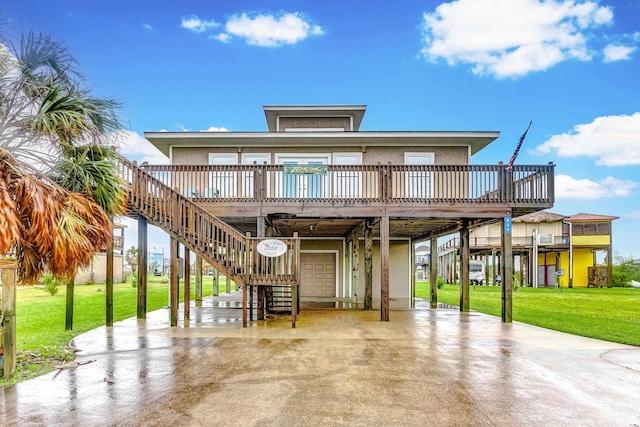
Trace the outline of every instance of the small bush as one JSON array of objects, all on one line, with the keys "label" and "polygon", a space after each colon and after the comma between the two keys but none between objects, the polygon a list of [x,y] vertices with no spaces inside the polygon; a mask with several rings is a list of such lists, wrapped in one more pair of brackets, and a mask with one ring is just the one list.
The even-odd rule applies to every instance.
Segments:
[{"label": "small bush", "polygon": [[44,290],[53,296],[57,294],[59,290],[58,287],[60,285],[60,281],[54,277],[51,273],[46,273],[43,277],[43,282],[45,286]]},{"label": "small bush", "polygon": [[130,276],[130,283],[132,287],[136,288],[137,286],[137,273],[136,275],[135,273]]},{"label": "small bush", "polygon": [[440,289],[444,286],[445,282],[446,281],[442,278],[438,278],[436,282],[436,285],[438,289]]}]

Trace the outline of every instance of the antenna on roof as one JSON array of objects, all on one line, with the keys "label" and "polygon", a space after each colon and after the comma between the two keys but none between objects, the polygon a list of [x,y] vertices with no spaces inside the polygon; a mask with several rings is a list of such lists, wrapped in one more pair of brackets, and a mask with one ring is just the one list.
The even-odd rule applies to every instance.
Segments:
[{"label": "antenna on roof", "polygon": [[520,149],[530,128],[532,124],[531,120],[527,128],[521,137],[512,156],[507,165],[506,169],[511,169],[516,159]]}]

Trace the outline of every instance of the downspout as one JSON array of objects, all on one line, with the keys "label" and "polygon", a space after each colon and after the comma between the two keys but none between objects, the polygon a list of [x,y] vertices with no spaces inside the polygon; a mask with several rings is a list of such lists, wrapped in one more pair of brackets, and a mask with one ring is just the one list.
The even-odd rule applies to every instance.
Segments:
[{"label": "downspout", "polygon": [[572,233],[572,224],[571,222],[566,220],[567,219],[563,219],[563,223],[568,224],[569,226],[569,274],[568,287],[571,288],[573,287],[573,256]]}]

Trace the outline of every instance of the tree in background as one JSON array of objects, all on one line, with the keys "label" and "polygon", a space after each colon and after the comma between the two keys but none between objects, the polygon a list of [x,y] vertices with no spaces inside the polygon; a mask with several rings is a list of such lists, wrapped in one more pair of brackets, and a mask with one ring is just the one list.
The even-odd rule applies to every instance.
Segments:
[{"label": "tree in background", "polygon": [[126,250],[125,257],[126,261],[129,265],[133,273],[136,274],[138,266],[138,251],[136,247],[133,246]]},{"label": "tree in background", "polygon": [[615,287],[624,287],[629,286],[631,281],[633,280],[637,282],[640,281],[640,265],[634,263],[633,258],[625,258],[620,256],[616,258],[616,262],[612,268],[612,285]]}]

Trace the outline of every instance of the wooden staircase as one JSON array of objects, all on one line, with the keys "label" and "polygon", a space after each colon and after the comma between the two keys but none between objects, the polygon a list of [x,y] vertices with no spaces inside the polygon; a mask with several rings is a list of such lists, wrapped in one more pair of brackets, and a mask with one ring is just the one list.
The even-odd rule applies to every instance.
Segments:
[{"label": "wooden staircase", "polygon": [[[245,293],[248,286],[257,286],[288,288],[290,307],[294,299],[290,296],[296,293],[299,274],[299,241],[297,237],[279,239],[287,245],[287,251],[281,257],[266,257],[258,252],[257,245],[263,239],[252,237],[248,232],[245,236],[239,231],[205,210],[172,188],[170,182],[162,182],[134,163],[121,157],[119,161],[121,176],[129,185],[129,213],[133,216],[142,216],[150,223],[162,229],[187,248],[201,257],[221,273],[241,287]],[[295,314],[296,310],[292,310],[295,326]],[[272,307],[266,307],[270,312]]]}]

